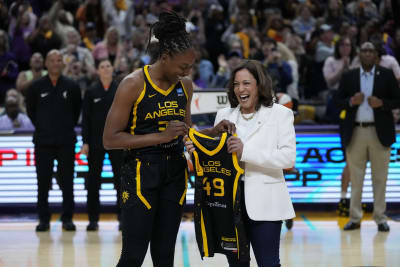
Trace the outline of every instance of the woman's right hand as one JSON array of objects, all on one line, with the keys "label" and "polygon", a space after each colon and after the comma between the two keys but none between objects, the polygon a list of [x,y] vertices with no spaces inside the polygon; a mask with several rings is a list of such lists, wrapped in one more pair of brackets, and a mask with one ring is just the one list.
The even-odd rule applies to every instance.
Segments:
[{"label": "woman's right hand", "polygon": [[230,134],[234,134],[236,131],[236,129],[235,124],[227,120],[222,120],[215,126],[214,127],[212,131],[215,137],[216,136],[220,134],[220,133],[227,132]]},{"label": "woman's right hand", "polygon": [[186,150],[187,151],[188,151],[191,156],[192,154],[195,149],[195,148],[192,141],[189,139],[187,135],[185,136],[184,137],[184,143]]}]

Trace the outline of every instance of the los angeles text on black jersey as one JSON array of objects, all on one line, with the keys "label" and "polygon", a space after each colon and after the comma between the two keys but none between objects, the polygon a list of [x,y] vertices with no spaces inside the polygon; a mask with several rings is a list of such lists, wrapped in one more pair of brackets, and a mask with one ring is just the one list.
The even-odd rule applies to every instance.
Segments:
[{"label": "los angeles text on black jersey", "polygon": [[[146,65],[143,69],[143,73],[144,81],[143,88],[137,100],[133,104],[128,125],[127,126],[126,131],[133,135],[140,135],[163,132],[171,121],[184,121],[186,115],[186,109],[188,97],[187,91],[181,81],[175,84],[173,84],[166,90],[159,88],[152,80],[149,73],[149,68],[152,66]],[[181,142],[181,138],[176,138],[170,142],[140,149],[141,152],[150,151],[169,150],[183,152],[183,143]]]},{"label": "los angeles text on black jersey", "polygon": [[147,113],[144,120],[160,118],[170,116],[180,116],[184,118],[185,118],[186,114],[186,110],[181,108],[180,109],[177,101],[164,101],[166,102],[157,103],[158,109]]}]

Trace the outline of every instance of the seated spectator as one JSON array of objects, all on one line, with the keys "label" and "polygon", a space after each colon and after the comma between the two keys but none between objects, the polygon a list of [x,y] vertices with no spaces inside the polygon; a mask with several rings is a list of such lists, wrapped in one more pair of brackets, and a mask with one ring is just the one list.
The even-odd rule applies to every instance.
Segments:
[{"label": "seated spectator", "polygon": [[287,86],[287,94],[292,98],[294,102],[297,102],[299,99],[298,85],[299,81],[299,70],[298,72],[299,66],[295,55],[285,44],[281,43],[277,43],[277,48],[280,53],[281,53],[283,61],[288,63],[291,68],[292,78],[292,83]]},{"label": "seated spectator", "polygon": [[0,103],[1,105],[4,101],[5,94],[8,89],[15,87],[15,83],[18,73],[18,66],[16,62],[15,55],[11,52],[9,47],[8,36],[6,32],[0,29]]},{"label": "seated spectator", "polygon": [[225,88],[230,77],[231,72],[239,65],[241,60],[243,57],[241,52],[237,50],[232,50],[234,51],[229,52],[227,56],[221,55],[218,58],[218,62],[219,66],[218,70],[211,83],[211,87],[214,88]]},{"label": "seated spectator", "polygon": [[334,55],[327,58],[324,63],[323,70],[323,74],[329,89],[336,90],[338,89],[340,80],[343,73],[349,69],[356,56],[356,51],[354,46],[351,41],[349,37],[343,37],[336,42],[335,46]]},{"label": "seated spectator", "polygon": [[103,41],[97,43],[92,53],[94,60],[97,60],[105,58],[109,58],[113,65],[114,69],[117,69],[121,59],[123,50],[122,44],[119,33],[115,27],[109,27],[107,30]]},{"label": "seated spectator", "polygon": [[11,20],[9,28],[9,34],[11,42],[11,50],[16,57],[17,62],[20,70],[25,70],[29,68],[29,63],[31,55],[31,49],[25,41],[26,38],[34,31],[37,19],[36,15],[31,11],[30,6],[27,2],[23,2],[15,1],[11,6],[10,10],[11,16]]},{"label": "seated spectator", "polygon": [[297,34],[304,38],[314,30],[314,28],[316,21],[312,14],[310,9],[308,5],[304,4],[303,4],[299,6],[296,19],[294,20],[293,20],[292,24],[293,28],[296,33]]},{"label": "seated spectator", "polygon": [[[89,22],[93,23],[96,29],[96,38],[103,38],[105,33],[105,26],[106,28],[105,18],[101,1],[99,0],[86,0],[81,4],[76,12],[75,16],[77,21],[79,21],[79,31],[82,36],[86,36],[87,27]],[[89,46],[88,49],[93,50],[89,48]]]},{"label": "seated spectator", "polygon": [[[124,40],[129,40],[131,37],[132,26],[134,18],[135,13],[133,1],[129,0],[122,1],[104,0],[97,0],[101,1],[108,23],[108,25],[116,28],[120,36]],[[156,5],[160,6],[159,4]]]},{"label": "seated spectator", "polygon": [[282,59],[282,55],[279,51],[277,46],[277,42],[273,39],[269,38],[265,38],[263,43],[262,50],[264,56],[263,63],[264,66],[267,70],[272,79],[273,83],[273,88],[276,93],[279,92],[287,93],[288,86],[293,82],[293,79],[291,67],[287,62]]},{"label": "seated spectator", "polygon": [[73,26],[73,18],[72,14],[68,12],[63,9],[64,4],[63,1],[55,1],[55,2],[52,6],[48,14],[52,25],[53,25],[54,31],[61,39],[62,41],[62,47],[63,47],[67,46],[68,42],[68,32],[75,29]]},{"label": "seated spectator", "polygon": [[41,77],[47,74],[47,70],[44,69],[43,58],[41,54],[37,52],[32,55],[32,56],[30,60],[30,69],[26,71],[20,72],[17,78],[16,85],[17,90],[23,95],[27,94],[26,93],[26,90],[32,82]]},{"label": "seated spectator", "polygon": [[17,97],[11,95],[5,98],[5,113],[0,116],[0,131],[9,130],[20,130],[24,131],[33,130],[34,128],[28,116],[21,111],[20,108]]},{"label": "seated spectator", "polygon": [[319,27],[320,33],[319,40],[317,44],[315,55],[315,61],[318,63],[324,62],[328,57],[333,55],[334,54],[334,50],[333,41],[334,33],[332,30],[331,26],[327,25],[328,24],[324,24]]},{"label": "seated spectator", "polygon": [[67,44],[66,48],[62,49],[60,52],[62,53],[65,64],[69,62],[71,57],[74,57],[78,61],[79,61],[82,67],[81,70],[90,77],[94,76],[96,72],[95,70],[93,57],[90,51],[86,48],[79,46],[81,42],[81,37],[79,33],[74,29],[70,29],[67,33]]},{"label": "seated spectator", "polygon": [[32,34],[28,37],[27,41],[31,47],[32,53],[37,52],[41,53],[44,58],[51,49],[57,49],[61,48],[62,42],[61,38],[54,31],[48,15],[43,15],[39,20],[37,27]]},{"label": "seated spectator", "polygon": [[97,36],[96,27],[94,23],[93,22],[89,22],[86,24],[85,33],[85,34],[82,40],[81,46],[86,48],[90,51],[92,52],[93,51],[95,46],[100,40]]}]

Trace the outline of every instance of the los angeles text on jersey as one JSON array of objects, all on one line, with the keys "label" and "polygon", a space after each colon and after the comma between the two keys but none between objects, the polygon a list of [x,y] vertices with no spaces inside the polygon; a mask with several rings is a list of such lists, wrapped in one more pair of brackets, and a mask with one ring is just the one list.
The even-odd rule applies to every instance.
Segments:
[{"label": "los angeles text on jersey", "polygon": [[178,102],[176,101],[164,101],[166,102],[161,102],[157,103],[158,109],[157,111],[149,112],[145,115],[145,120],[159,118],[167,116],[180,116],[184,118],[185,118],[186,114],[186,110],[184,109],[178,108]]},{"label": "los angeles text on jersey", "polygon": [[221,168],[221,161],[208,161],[206,162],[202,161],[202,163],[203,171],[207,173],[222,173],[228,176],[231,176],[231,170],[225,169],[226,168]]}]

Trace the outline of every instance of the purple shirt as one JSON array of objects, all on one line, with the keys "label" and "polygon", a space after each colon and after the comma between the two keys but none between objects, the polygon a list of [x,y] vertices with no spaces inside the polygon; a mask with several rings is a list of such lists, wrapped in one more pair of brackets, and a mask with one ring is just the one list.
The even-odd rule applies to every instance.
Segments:
[{"label": "purple shirt", "polygon": [[12,120],[9,118],[7,114],[1,115],[0,118],[0,131],[3,130],[14,130],[29,131],[27,130],[33,131],[34,129],[34,127],[31,122],[29,118],[26,114],[22,113],[19,113],[17,119],[19,122],[20,126],[18,127],[14,127],[13,124]]}]

